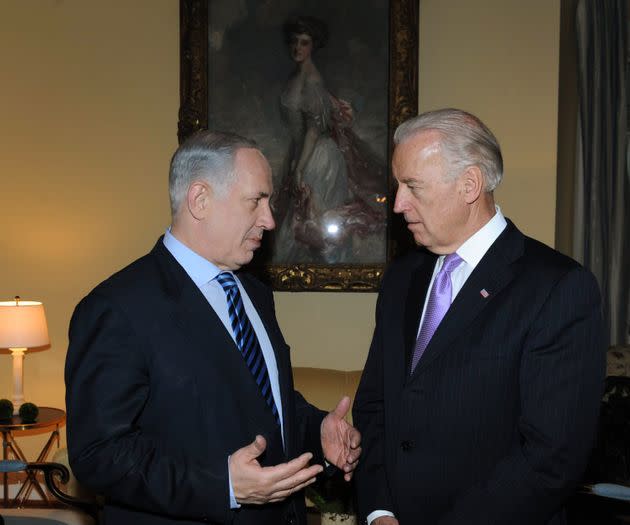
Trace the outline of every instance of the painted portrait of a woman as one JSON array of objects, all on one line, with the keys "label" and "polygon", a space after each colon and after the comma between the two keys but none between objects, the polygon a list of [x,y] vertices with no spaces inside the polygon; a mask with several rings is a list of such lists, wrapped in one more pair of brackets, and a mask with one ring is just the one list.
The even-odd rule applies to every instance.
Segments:
[{"label": "painted portrait of a woman", "polygon": [[[269,160],[273,171],[274,194],[272,202],[277,226],[265,248],[265,256],[270,264],[357,265],[383,264],[386,260],[387,186],[387,70],[388,50],[387,2],[280,1],[215,0],[209,3],[209,75],[208,104],[209,126],[241,134],[256,140]],[[355,13],[360,3],[363,17],[359,23]]]},{"label": "painted portrait of a woman", "polygon": [[337,97],[327,89],[326,83],[315,62],[316,51],[326,45],[329,35],[327,25],[321,20],[311,16],[297,16],[289,19],[283,26],[285,38],[294,67],[280,96],[280,110],[289,132],[288,169],[283,178],[276,202],[276,218],[278,225],[274,246],[274,259],[279,262],[350,263],[374,253],[382,243],[386,219],[385,193],[386,183],[384,162],[353,131],[354,110],[350,102]]}]

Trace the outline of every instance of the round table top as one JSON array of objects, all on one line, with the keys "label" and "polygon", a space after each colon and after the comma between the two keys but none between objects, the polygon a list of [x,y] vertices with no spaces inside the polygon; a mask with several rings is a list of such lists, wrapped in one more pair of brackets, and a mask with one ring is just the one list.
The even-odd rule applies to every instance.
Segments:
[{"label": "round table top", "polygon": [[64,410],[48,407],[39,407],[39,413],[36,421],[29,423],[24,423],[19,415],[15,415],[10,419],[0,420],[0,431],[4,432],[8,431],[25,430],[44,428],[63,423],[66,418],[66,414]]}]

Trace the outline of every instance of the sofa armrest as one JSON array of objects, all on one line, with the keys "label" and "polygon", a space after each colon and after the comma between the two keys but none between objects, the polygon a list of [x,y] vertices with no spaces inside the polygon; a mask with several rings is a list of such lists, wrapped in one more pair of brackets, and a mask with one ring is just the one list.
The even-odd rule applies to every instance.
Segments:
[{"label": "sofa armrest", "polygon": [[[341,398],[345,395],[349,396],[353,403],[362,370],[346,371],[331,369],[300,367],[294,367],[293,371],[294,383],[295,387],[310,403],[323,410],[330,411],[334,409]],[[347,418],[351,423],[351,413],[349,412]]]}]

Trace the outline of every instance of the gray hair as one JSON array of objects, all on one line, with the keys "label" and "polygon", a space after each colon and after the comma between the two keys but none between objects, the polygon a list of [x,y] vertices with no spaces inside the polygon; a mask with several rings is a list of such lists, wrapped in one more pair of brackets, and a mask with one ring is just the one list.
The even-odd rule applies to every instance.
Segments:
[{"label": "gray hair", "polygon": [[259,149],[254,141],[232,133],[202,130],[195,133],[183,142],[176,151],[171,159],[169,177],[169,193],[172,218],[176,215],[186,196],[189,187],[194,181],[203,180],[210,184],[213,190],[220,194],[225,194],[234,180],[233,159],[240,148],[250,148]]},{"label": "gray hair", "polygon": [[440,144],[444,158],[448,165],[449,176],[456,179],[467,167],[478,166],[484,178],[484,191],[491,192],[499,185],[503,176],[503,161],[500,146],[495,136],[483,122],[475,116],[462,110],[449,108],[424,113],[410,119],[399,125],[394,134],[394,143],[397,145],[409,139],[420,132],[437,131],[441,137]]}]

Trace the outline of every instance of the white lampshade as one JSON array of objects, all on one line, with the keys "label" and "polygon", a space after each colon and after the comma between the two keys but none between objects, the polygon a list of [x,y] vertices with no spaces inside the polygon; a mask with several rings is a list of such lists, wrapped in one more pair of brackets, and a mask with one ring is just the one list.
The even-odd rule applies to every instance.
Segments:
[{"label": "white lampshade", "polygon": [[50,343],[44,308],[42,302],[28,301],[22,301],[17,299],[13,301],[0,301],[0,348],[30,348],[44,346]]},{"label": "white lampshade", "polygon": [[23,380],[23,364],[24,354],[27,349],[46,345],[50,343],[43,303],[31,301],[21,301],[17,295],[14,301],[0,302],[0,348],[7,348],[11,350],[13,365],[13,395],[14,415],[19,414],[19,407],[24,403]]}]

